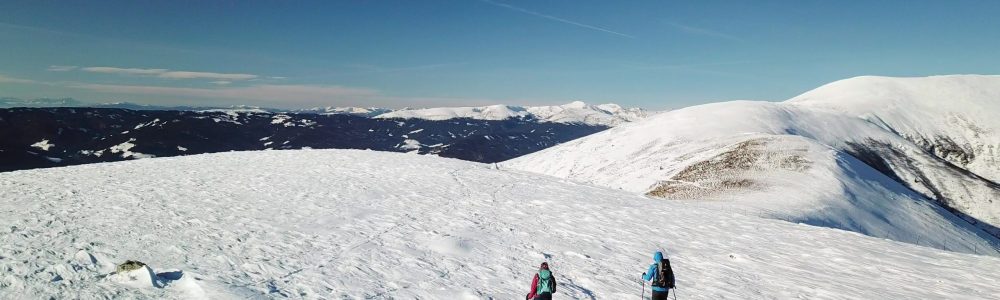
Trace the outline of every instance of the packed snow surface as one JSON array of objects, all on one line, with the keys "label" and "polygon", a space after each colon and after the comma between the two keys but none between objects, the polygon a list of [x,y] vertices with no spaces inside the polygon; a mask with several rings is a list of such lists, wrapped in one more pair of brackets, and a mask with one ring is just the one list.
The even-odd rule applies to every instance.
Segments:
[{"label": "packed snow surface", "polygon": [[512,118],[530,118],[546,122],[571,123],[581,123],[593,125],[614,126],[624,123],[637,121],[647,116],[647,112],[637,108],[624,108],[616,104],[589,105],[580,101],[576,101],[563,105],[526,107],[502,105],[495,105],[480,107],[451,107],[399,110],[378,115],[377,118],[416,118],[432,120],[445,120],[457,118],[466,118],[486,120],[502,120]]},{"label": "packed snow surface", "polygon": [[[553,177],[496,169],[489,165],[426,156],[351,150],[299,150],[222,153],[0,173],[0,298],[164,298],[187,299],[263,298],[354,299],[522,299],[538,263],[548,260],[559,282],[557,298],[588,299],[633,299],[640,287],[638,278],[650,262],[653,250],[664,249],[677,275],[677,294],[684,299],[989,299],[1000,295],[1000,258],[957,253],[870,237],[850,232],[762,218],[570,182]],[[115,265],[130,259],[144,262],[149,268],[114,275]]]}]

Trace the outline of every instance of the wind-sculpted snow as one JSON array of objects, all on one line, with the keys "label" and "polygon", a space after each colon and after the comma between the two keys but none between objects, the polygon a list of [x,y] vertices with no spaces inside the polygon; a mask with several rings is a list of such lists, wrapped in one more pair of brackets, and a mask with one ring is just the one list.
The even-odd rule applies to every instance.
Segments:
[{"label": "wind-sculpted snow", "polygon": [[[496,169],[488,165],[426,156],[351,150],[298,150],[221,153],[0,173],[0,271],[0,298],[146,298],[469,299],[521,299],[538,263],[548,260],[560,284],[556,297],[576,299],[632,299],[640,288],[638,280],[655,249],[665,249],[678,277],[676,294],[683,299],[988,299],[1000,294],[1000,258],[951,252],[879,239],[844,231],[753,217],[733,209],[706,209],[686,203],[638,196],[632,193],[584,185],[546,176]],[[140,269],[131,283],[109,273],[126,260],[143,261],[151,270]]]}]

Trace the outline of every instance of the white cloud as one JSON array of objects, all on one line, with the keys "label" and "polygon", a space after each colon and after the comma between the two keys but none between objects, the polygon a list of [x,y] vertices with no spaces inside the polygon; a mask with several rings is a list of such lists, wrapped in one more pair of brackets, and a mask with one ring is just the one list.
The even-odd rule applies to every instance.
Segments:
[{"label": "white cloud", "polygon": [[260,85],[244,87],[198,88],[151,86],[131,85],[80,84],[73,87],[108,93],[140,95],[154,95],[183,97],[207,99],[235,99],[245,101],[280,103],[297,106],[306,104],[313,105],[320,103],[328,103],[366,97],[377,96],[377,91],[367,89],[336,86],[308,85]]},{"label": "white cloud", "polygon": [[197,79],[201,78],[206,79],[238,80],[243,80],[254,79],[258,77],[257,75],[247,74],[232,74],[222,73],[202,72],[180,71],[170,71],[159,74],[158,77],[162,78],[177,79]]},{"label": "white cloud", "polygon": [[71,71],[75,70],[79,68],[78,66],[74,66],[54,65],[50,65],[47,70],[49,71],[60,72],[64,72]]},{"label": "white cloud", "polygon": [[224,81],[215,81],[209,82],[218,85],[228,85],[232,83],[232,81],[226,81],[222,80]]},{"label": "white cloud", "polygon": [[130,75],[158,75],[168,71],[167,69],[152,69],[130,68],[104,67],[86,67],[80,69],[87,72],[106,73],[123,74]]},{"label": "white cloud", "polygon": [[29,84],[33,84],[38,83],[37,81],[33,80],[25,79],[10,77],[0,74],[0,83],[16,83]]},{"label": "white cloud", "polygon": [[152,76],[169,79],[205,79],[228,80],[246,80],[258,78],[260,76],[251,74],[229,73],[200,72],[188,71],[174,71],[167,69],[153,69],[131,68],[103,67],[87,67],[79,69],[87,72],[106,73],[146,76]]},{"label": "white cloud", "polygon": [[376,90],[350,87],[323,85],[282,85],[268,84],[242,87],[222,86],[215,88],[196,88],[132,85],[117,85],[81,83],[67,86],[104,93],[144,96],[143,98],[161,98],[172,104],[193,105],[203,105],[205,100],[214,101],[213,105],[236,104],[289,108],[302,108],[332,106],[367,106],[390,107],[423,107],[485,105],[499,103],[499,101],[488,99],[433,97],[406,97],[385,95]]}]

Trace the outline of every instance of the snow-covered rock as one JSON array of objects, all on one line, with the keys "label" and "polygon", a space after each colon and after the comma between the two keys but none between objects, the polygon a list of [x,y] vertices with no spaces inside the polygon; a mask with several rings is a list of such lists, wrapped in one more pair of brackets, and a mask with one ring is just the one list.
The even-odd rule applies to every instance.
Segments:
[{"label": "snow-covered rock", "polygon": [[163,287],[163,284],[156,275],[152,269],[145,265],[142,265],[135,269],[117,271],[107,277],[109,281],[125,286],[135,288],[158,288]]},{"label": "snow-covered rock", "polygon": [[[0,173],[0,294],[28,298],[207,298],[466,299],[521,299],[539,262],[548,260],[560,284],[557,297],[577,299],[622,299],[634,297],[639,287],[637,277],[649,263],[651,251],[663,248],[672,261],[682,299],[808,298],[813,299],[985,299],[1000,294],[1000,258],[963,254],[875,238],[844,231],[779,221],[636,195],[523,172],[499,170],[490,165],[434,157],[354,150],[307,150],[222,153]],[[135,258],[152,265],[186,270],[181,277],[160,288],[139,288],[103,283],[104,272],[95,267],[60,267],[68,264],[92,265],[101,260],[122,261]],[[155,277],[165,280],[178,277],[159,270]]]},{"label": "snow-covered rock", "polygon": [[[785,103],[738,101],[701,105],[655,115],[640,122],[621,126],[511,161],[506,166],[672,199],[721,199],[751,207],[751,211],[783,219],[852,230],[876,236],[946,248],[951,242],[931,240],[945,238],[946,232],[925,231],[922,219],[931,212],[929,207],[911,211],[907,203],[924,202],[924,198],[932,199],[954,211],[961,217],[996,236],[1000,236],[1000,201],[1000,185],[961,168],[919,145],[886,122],[908,124],[920,119],[933,120],[933,110],[924,108],[920,103],[933,101],[914,100],[916,104],[908,105],[907,99],[924,99],[890,88],[883,92],[867,84],[848,84],[852,81],[891,80],[863,77],[846,81],[847,86],[859,85],[868,88],[861,94],[893,99],[894,115],[886,115],[885,122],[873,122],[871,118],[858,118],[865,105],[846,105],[860,111],[849,113],[824,107],[821,95],[841,95],[823,88]],[[994,110],[993,85],[985,84],[982,93],[970,86],[950,90],[957,104],[990,102],[966,110]],[[806,159],[811,167],[803,170],[785,170],[787,163],[779,159],[797,160]],[[948,228],[951,219],[935,211],[940,228]],[[922,79],[966,82],[959,76]],[[883,217],[897,214],[909,214],[908,221]],[[787,193],[802,193],[808,197],[783,197]],[[943,129],[927,130],[932,133],[957,131]],[[987,162],[996,158],[980,158]]]},{"label": "snow-covered rock", "polygon": [[377,118],[416,118],[432,120],[445,120],[457,118],[466,118],[486,120],[502,120],[512,118],[528,118],[546,122],[571,123],[582,123],[591,125],[614,126],[624,123],[639,120],[647,116],[647,112],[639,108],[624,108],[616,104],[589,105],[579,101],[575,101],[564,105],[524,107],[520,106],[498,105],[479,107],[450,107],[404,110],[395,111],[378,115]]}]

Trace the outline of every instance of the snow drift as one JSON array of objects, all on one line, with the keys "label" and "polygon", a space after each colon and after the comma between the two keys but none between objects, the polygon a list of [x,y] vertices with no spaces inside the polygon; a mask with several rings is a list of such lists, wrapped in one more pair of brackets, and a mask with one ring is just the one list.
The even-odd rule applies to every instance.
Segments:
[{"label": "snow drift", "polygon": [[[752,298],[869,299],[904,298],[990,298],[1000,293],[999,258],[956,253],[874,238],[839,230],[790,223],[638,196],[631,193],[571,183],[558,178],[495,169],[488,165],[425,156],[351,150],[301,150],[222,153],[0,173],[0,294],[28,298],[331,298],[520,299],[538,263],[548,260],[560,283],[557,297],[580,299],[622,299],[636,296],[637,280],[655,249],[665,249],[674,266],[682,299]],[[137,259],[147,264],[144,274],[110,275],[116,263]]]},{"label": "snow drift", "polygon": [[[819,89],[787,103],[738,101],[701,105],[659,114],[637,123],[627,124],[508,162],[506,166],[670,199],[725,200],[699,204],[720,206],[739,205],[754,213],[781,219],[846,229],[871,235],[947,249],[958,248],[952,239],[971,240],[954,236],[955,230],[979,237],[975,243],[996,243],[996,238],[986,238],[972,230],[961,230],[951,213],[934,207],[928,199],[935,200],[976,226],[997,235],[996,225],[1000,224],[1000,204],[992,200],[1000,197],[1000,188],[993,182],[959,167],[914,143],[896,130],[888,129],[885,122],[876,122],[828,108],[817,108],[823,95],[842,95],[835,91],[860,85],[876,91],[882,84],[866,84],[871,78],[863,77]],[[887,96],[884,92],[871,94],[894,99],[897,111],[913,111],[909,120],[916,120],[933,113],[920,105],[909,106],[906,92]],[[981,98],[961,98],[967,102],[977,103],[994,101],[991,84]],[[959,92],[972,87],[959,85],[951,94],[955,97],[980,94],[973,91]],[[1000,86],[995,77],[987,77],[991,83]],[[933,79],[954,80],[950,77],[943,77]],[[943,129],[931,132],[951,132]]]}]

